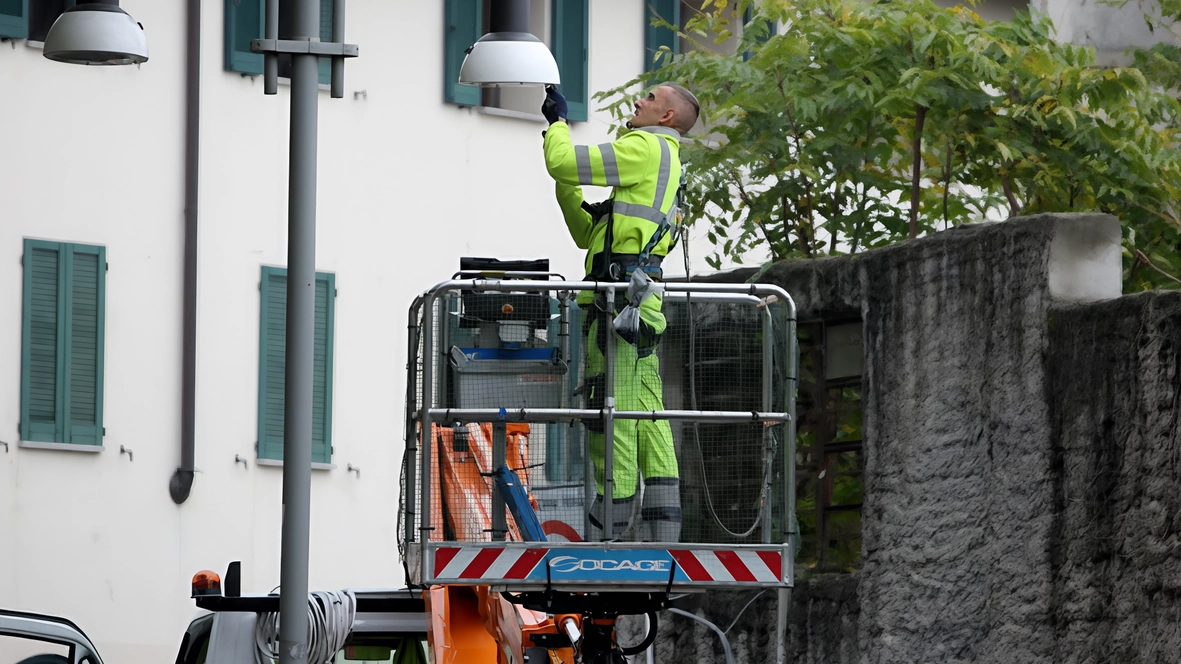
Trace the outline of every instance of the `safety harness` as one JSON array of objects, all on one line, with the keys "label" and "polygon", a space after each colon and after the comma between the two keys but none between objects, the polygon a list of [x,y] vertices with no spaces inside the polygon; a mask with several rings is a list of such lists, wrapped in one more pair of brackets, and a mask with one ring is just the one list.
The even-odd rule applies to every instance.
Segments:
[{"label": "safety harness", "polygon": [[[664,257],[652,253],[670,231],[674,234],[668,250],[675,248],[681,236],[680,213],[683,205],[686,185],[686,170],[682,163],[679,183],[672,207],[667,214],[663,214],[653,234],[639,254],[613,254],[615,197],[596,203],[582,202],[581,207],[591,216],[592,222],[597,224],[605,218],[606,228],[603,250],[593,257],[587,280],[621,282],[628,282],[633,272],[639,269],[658,282],[663,276],[661,266]],[[616,301],[609,306],[604,295],[599,293],[583,322],[583,336],[587,335],[592,324],[596,323],[595,343],[601,353],[606,353],[607,334],[617,311],[627,305],[625,289],[616,293]],[[587,408],[600,409],[604,407],[605,375],[600,373],[587,378],[575,394],[587,394]],[[661,335],[654,332],[645,324],[641,323],[639,338],[635,340],[637,358],[648,357],[655,352]],[[603,433],[602,421],[593,418],[583,422],[587,429],[595,433]]]},{"label": "safety harness", "polygon": [[606,218],[606,230],[603,250],[593,257],[590,273],[586,276],[589,280],[626,282],[634,269],[640,269],[657,281],[662,278],[661,265],[664,257],[652,253],[667,234],[673,232],[673,239],[668,249],[671,253],[679,241],[681,228],[679,217],[683,205],[686,182],[686,172],[682,164],[680,180],[673,204],[668,213],[663,215],[654,233],[639,254],[614,254],[612,250],[613,245],[614,197],[595,203],[582,202],[581,206],[591,217],[594,224]]}]

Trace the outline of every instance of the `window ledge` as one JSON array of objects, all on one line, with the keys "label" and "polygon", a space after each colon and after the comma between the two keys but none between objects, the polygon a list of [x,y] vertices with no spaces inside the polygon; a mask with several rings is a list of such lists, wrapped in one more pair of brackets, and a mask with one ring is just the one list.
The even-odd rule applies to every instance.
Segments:
[{"label": "window ledge", "polygon": [[[262,466],[281,467],[283,466],[283,461],[281,460],[261,458],[256,458],[256,465]],[[336,468],[335,464],[328,463],[312,462],[310,467],[314,470],[325,471],[330,471]]]},{"label": "window ledge", "polygon": [[547,122],[546,118],[541,114],[518,111],[514,110],[483,106],[472,107],[482,114],[512,118],[543,123]]},{"label": "window ledge", "polygon": [[22,440],[18,442],[18,448],[52,450],[78,452],[93,453],[99,453],[104,450],[104,446],[100,445],[61,443],[34,441],[26,441]]}]

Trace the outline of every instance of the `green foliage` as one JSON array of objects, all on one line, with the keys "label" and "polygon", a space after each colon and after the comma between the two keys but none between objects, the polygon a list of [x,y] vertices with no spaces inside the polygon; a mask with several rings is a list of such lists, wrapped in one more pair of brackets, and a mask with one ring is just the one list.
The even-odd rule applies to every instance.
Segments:
[{"label": "green foliage", "polygon": [[[716,267],[724,256],[736,261],[758,249],[777,259],[855,253],[969,221],[1054,211],[1101,211],[1119,216],[1124,227],[1126,290],[1176,286],[1181,264],[1174,256],[1181,240],[1181,219],[1174,203],[1181,188],[1181,153],[1177,145],[1181,105],[1154,83],[1170,69],[1181,74],[1181,51],[1145,51],[1134,67],[1096,68],[1091,49],[1053,41],[1050,20],[1020,12],[1012,22],[986,22],[966,5],[944,10],[928,0],[738,0],[737,10],[720,0],[706,0],[704,9],[680,26],[681,40],[702,46],[685,54],[657,53],[663,67],[597,96],[620,124],[629,117],[631,100],[642,88],[663,80],[684,82],[700,97],[707,134],[694,137],[682,152],[690,168],[688,224],[704,224],[715,253],[707,259]],[[721,43],[738,32],[735,54],[715,53],[706,42]],[[754,16],[745,30],[730,21],[751,5]]]}]

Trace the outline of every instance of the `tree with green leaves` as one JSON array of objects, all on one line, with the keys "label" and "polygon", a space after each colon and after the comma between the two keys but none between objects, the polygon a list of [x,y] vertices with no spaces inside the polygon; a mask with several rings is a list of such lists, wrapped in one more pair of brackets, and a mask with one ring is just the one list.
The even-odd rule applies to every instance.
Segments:
[{"label": "tree with green leaves", "polygon": [[[636,91],[665,79],[687,83],[700,98],[704,131],[693,137],[681,153],[690,170],[687,223],[705,225],[714,249],[710,265],[764,251],[773,260],[856,253],[967,222],[1044,212],[1099,211],[1119,216],[1123,227],[1126,290],[1181,286],[1181,212],[1176,205],[1181,188],[1181,105],[1139,67],[1096,67],[1092,49],[1054,41],[1050,21],[1021,11],[1012,22],[985,22],[967,5],[944,10],[928,0],[741,0],[705,0],[702,10],[676,29],[687,43],[724,42],[738,32],[735,54],[697,48],[683,54],[657,53],[661,66],[618,88],[596,95],[621,124]],[[746,14],[751,20],[738,26],[729,18]]]}]

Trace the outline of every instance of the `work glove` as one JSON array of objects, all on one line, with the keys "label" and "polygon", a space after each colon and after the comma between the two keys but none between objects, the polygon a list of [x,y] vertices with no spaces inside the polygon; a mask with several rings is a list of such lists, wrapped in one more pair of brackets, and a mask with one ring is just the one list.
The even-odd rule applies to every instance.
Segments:
[{"label": "work glove", "polygon": [[568,106],[565,97],[553,86],[546,86],[546,97],[542,105],[541,110],[542,114],[551,125],[560,120],[565,120],[568,114]]},{"label": "work glove", "polygon": [[624,308],[613,320],[613,325],[617,333],[628,343],[634,346],[639,346],[641,325],[640,307],[647,298],[663,290],[662,286],[653,281],[643,270],[637,267],[631,274],[626,296],[628,303]]}]

